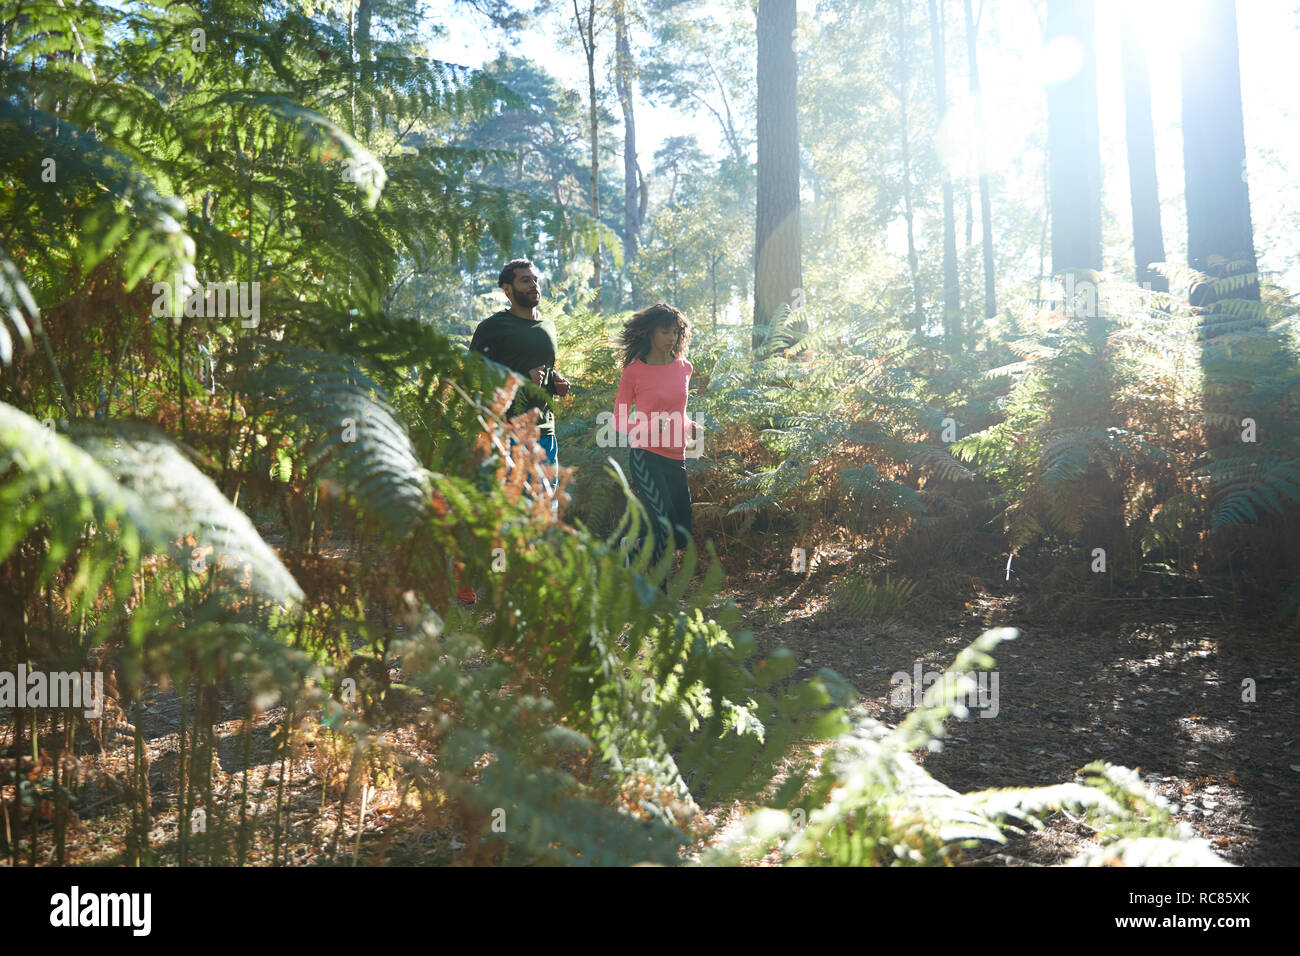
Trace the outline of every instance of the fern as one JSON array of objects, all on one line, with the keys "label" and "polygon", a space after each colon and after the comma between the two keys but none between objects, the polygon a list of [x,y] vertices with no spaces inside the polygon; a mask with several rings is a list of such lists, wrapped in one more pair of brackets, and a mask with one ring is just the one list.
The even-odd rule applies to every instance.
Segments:
[{"label": "fern", "polygon": [[[0,171],[30,184],[5,209],[7,241],[33,250],[56,246],[61,256],[75,262],[78,269],[88,271],[115,250],[121,257],[125,286],[130,289],[147,276],[155,276],[170,283],[172,312],[179,312],[187,289],[195,284],[194,242],[181,225],[187,214],[181,200],[161,195],[148,175],[121,153],[96,140],[92,134],[40,110],[21,109],[6,98],[0,104]],[[46,167],[55,170],[56,181],[43,188],[38,178]],[[0,84],[8,84],[11,61],[0,62]],[[78,236],[77,243],[57,243],[52,236]],[[180,285],[171,282],[177,274],[184,280]]]},{"label": "fern", "polygon": [[787,865],[924,865],[953,860],[958,850],[983,842],[1006,843],[1006,833],[1021,834],[1026,827],[1037,828],[1048,814],[1064,810],[1082,811],[1103,833],[1104,851],[1088,850],[1069,863],[1080,866],[1106,859],[1174,865],[1225,865],[1202,840],[1194,840],[1187,826],[1172,824],[1163,801],[1146,791],[1133,771],[1099,762],[1084,767],[1085,783],[960,793],[930,776],[909,754],[920,748],[939,749],[944,719],[963,710],[960,701],[972,687],[971,670],[993,666],[989,653],[999,642],[1016,637],[1012,629],[988,631],[965,649],[912,713],[894,730],[855,711],[851,729],[837,739],[806,788],[792,788],[792,809],[771,806],[750,814],[705,855],[705,863],[732,864],[764,856],[776,848]]},{"label": "fern", "polygon": [[334,476],[365,514],[380,518],[391,537],[403,537],[428,511],[431,489],[428,474],[416,457],[405,429],[399,424],[383,388],[348,358],[286,345],[271,345],[241,356],[238,363],[246,369],[240,388],[259,399],[280,431],[294,434],[298,456],[305,472]]},{"label": "fern", "polygon": [[144,426],[78,424],[63,436],[8,405],[0,404],[0,502],[8,518],[0,527],[0,560],[14,560],[23,541],[37,541],[44,556],[34,586],[58,585],[69,603],[68,628],[74,633],[54,650],[68,666],[81,666],[88,649],[111,641],[124,646],[124,677],[137,692],[147,678],[181,683],[194,677],[214,681],[235,676],[244,681],[260,707],[302,696],[314,671],[305,657],[276,639],[277,629],[303,595],[300,587],[242,513],[236,510],[173,443]]},{"label": "fern", "polygon": [[[32,338],[31,325],[39,323],[39,310],[19,270],[0,245],[0,306],[26,351],[32,350]],[[5,323],[0,321],[0,365],[8,367],[13,362],[14,348],[13,337]]]},{"label": "fern", "polygon": [[1286,502],[1300,503],[1300,458],[1258,455],[1246,451],[1228,450],[1212,457],[1210,461],[1196,469],[1196,473],[1208,480],[1211,491],[1211,530],[1216,531],[1229,524],[1258,524],[1267,514],[1283,514]]},{"label": "fern", "polygon": [[836,593],[840,601],[860,619],[879,622],[887,621],[897,616],[902,609],[914,599],[917,583],[904,577],[896,581],[887,574],[881,583],[877,584],[871,581],[849,578],[838,585]]}]

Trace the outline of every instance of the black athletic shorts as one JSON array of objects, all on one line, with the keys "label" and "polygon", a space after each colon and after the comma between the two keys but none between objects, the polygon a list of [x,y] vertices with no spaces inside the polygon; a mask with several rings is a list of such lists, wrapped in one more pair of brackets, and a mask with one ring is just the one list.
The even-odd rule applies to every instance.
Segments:
[{"label": "black athletic shorts", "polygon": [[[686,548],[693,527],[691,501],[686,474],[685,461],[670,459],[648,450],[633,447],[629,452],[630,483],[638,499],[646,510],[654,533],[654,562],[659,560],[667,546],[671,527],[674,549]],[[642,541],[645,537],[646,529],[642,529]],[[666,519],[668,528],[661,519]]]}]

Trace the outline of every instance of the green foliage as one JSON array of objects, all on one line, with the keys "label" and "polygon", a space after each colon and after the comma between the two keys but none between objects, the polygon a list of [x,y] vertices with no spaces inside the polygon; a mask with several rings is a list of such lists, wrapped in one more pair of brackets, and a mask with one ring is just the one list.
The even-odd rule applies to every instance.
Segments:
[{"label": "green foliage", "polygon": [[[748,667],[743,662],[755,653],[752,638],[740,631],[735,607],[709,608],[723,573],[715,558],[701,581],[687,592],[697,564],[693,545],[663,595],[656,584],[668,573],[669,552],[653,570],[647,548],[625,569],[628,551],[621,541],[634,541],[646,516],[617,468],[611,474],[622,486],[630,506],[620,523],[603,543],[580,528],[549,524],[543,533],[524,521],[484,522],[475,518],[474,495],[463,480],[441,477],[437,487],[452,506],[444,533],[457,538],[471,577],[490,582],[491,621],[482,632],[486,646],[505,651],[548,676],[547,687],[572,727],[590,735],[602,759],[617,770],[647,764],[670,769],[675,764],[708,775],[705,800],[761,791],[796,735],[819,735],[835,725],[846,687],[829,673],[789,689],[774,683],[789,675],[784,654]],[[505,554],[505,570],[492,570],[493,547]],[[552,635],[554,621],[565,621],[563,635]]]},{"label": "green foliage", "polygon": [[[413,705],[421,709],[420,725],[437,736],[438,768],[432,776],[414,760],[407,763],[425,799],[433,802],[439,789],[474,814],[499,825],[489,829],[507,850],[506,861],[555,864],[616,865],[642,861],[671,864],[685,840],[679,829],[689,812],[689,801],[675,808],[683,794],[664,789],[666,807],[641,807],[647,819],[619,811],[614,805],[618,788],[600,780],[582,783],[564,765],[578,765],[595,749],[590,737],[567,726],[554,700],[543,694],[518,689],[512,669],[493,657],[473,667],[485,650],[473,635],[453,632],[440,641],[437,627],[428,627],[394,648],[402,657],[405,683],[416,692]],[[458,708],[456,715],[448,712],[449,703]],[[670,815],[677,808],[682,819]]]},{"label": "green foliage", "polygon": [[[236,678],[264,705],[301,695],[309,672],[302,657],[269,637],[302,596],[301,588],[243,514],[233,506],[168,438],[141,426],[76,424],[65,437],[8,405],[0,404],[0,496],[7,518],[0,532],[0,559],[38,561],[38,572],[27,582],[33,593],[59,594],[64,611],[47,604],[50,626],[42,638],[51,661],[78,667],[88,651],[109,641],[125,649],[124,676],[130,681]],[[10,634],[3,643],[7,657],[17,651],[22,632]]]},{"label": "green foliage", "polygon": [[[1142,556],[1182,554],[1200,530],[1287,513],[1300,496],[1294,446],[1295,330],[1249,299],[1220,299],[1209,319],[1168,298],[1115,318],[1104,352],[1070,323],[1039,328],[1013,309],[978,350],[955,359],[929,347],[922,285],[936,286],[932,262],[900,284],[901,264],[875,251],[910,182],[937,175],[937,154],[874,177],[846,209],[831,198],[862,184],[861,150],[836,142],[837,130],[891,130],[894,86],[869,57],[822,56],[815,71],[806,309],[785,314],[768,343],[728,321],[751,293],[749,134],[736,93],[753,29],[743,3],[717,15],[734,42],[723,50],[666,6],[658,33],[700,71],[646,64],[646,87],[667,102],[708,102],[732,154],[716,162],[679,137],[656,155],[655,192],[636,263],[621,263],[618,181],[602,179],[603,223],[572,212],[588,203],[584,103],[536,66],[505,57],[481,72],[434,61],[403,41],[419,15],[390,2],[365,7],[396,30],[362,27],[354,7],[290,11],[237,2],[191,8],[36,2],[6,23],[0,94],[0,598],[14,619],[0,638],[4,658],[71,667],[115,659],[124,707],[158,684],[179,690],[191,788],[180,811],[201,799],[224,820],[236,801],[212,785],[217,692],[231,690],[251,714],[283,701],[275,753],[292,761],[294,739],[319,713],[321,749],[349,755],[334,843],[356,790],[393,770],[440,825],[468,838],[478,861],[608,864],[680,862],[703,807],[727,800],[767,800],[744,827],[753,852],[779,846],[787,863],[939,862],[970,840],[996,841],[1056,810],[1085,812],[1105,830],[1102,859],[1206,859],[1124,770],[1093,764],[1087,784],[960,795],[931,778],[910,754],[934,743],[1002,631],[965,650],[937,694],[892,731],[849,709],[855,692],[829,669],[803,681],[788,650],[760,656],[735,607],[716,599],[724,574],[714,550],[687,549],[680,571],[627,550],[647,516],[592,435],[616,388],[615,317],[592,309],[583,269],[600,244],[613,253],[604,302],[672,299],[696,320],[696,365],[714,380],[698,407],[724,424],[701,471],[716,514],[872,532],[932,519],[977,472],[989,480],[1015,548],[1045,534],[1080,535],[1115,503],[1083,493],[1099,477],[1118,487],[1127,530]],[[561,406],[562,472],[555,504],[526,497],[518,476],[539,467],[529,424],[500,419],[512,383],[452,337],[489,305],[474,272],[526,247],[555,268],[547,304],[566,315],[560,363],[577,385]],[[261,320],[252,326],[182,308],[192,284],[234,278],[260,286]],[[888,10],[832,2],[825,49],[885,49]],[[914,597],[912,581],[849,582],[840,597],[862,616],[886,620]],[[134,757],[130,861],[151,860],[147,767]],[[1193,474],[1201,429],[1233,427],[1253,416],[1268,448],[1215,447]],[[830,740],[825,760],[763,797],[794,747]],[[248,848],[223,828],[204,843],[209,863]],[[276,815],[272,859],[299,821]],[[1212,279],[1217,296],[1247,290],[1246,276]],[[473,613],[451,603],[465,582],[480,592]],[[156,316],[150,282],[177,279]],[[948,418],[969,431],[955,449],[946,443]],[[360,676],[357,700],[344,698],[344,680]],[[186,822],[176,853],[188,861]]]},{"label": "green foliage", "polygon": [[1229,448],[1211,450],[1208,461],[1195,472],[1209,480],[1213,495],[1211,515],[1211,529],[1216,531],[1229,524],[1257,524],[1269,515],[1286,514],[1286,502],[1300,503],[1300,458],[1281,456],[1275,451],[1261,454],[1247,449]]},{"label": "green foliage", "polygon": [[[32,347],[32,324],[39,325],[39,310],[20,272],[1,246],[0,249],[0,307],[16,332],[22,345],[30,351]],[[0,322],[0,365],[8,366],[12,362],[14,351],[13,336],[4,322]]]},{"label": "green foliage", "polygon": [[[756,492],[732,507],[731,512],[794,508],[799,512],[834,513],[851,528],[875,521],[875,512],[922,515],[927,507],[917,484],[969,480],[972,472],[954,459],[937,439],[943,415],[926,401],[930,389],[922,376],[907,367],[906,360],[916,351],[899,332],[886,329],[868,337],[853,334],[845,320],[823,315],[813,330],[782,353],[739,359],[736,352],[749,346],[734,343],[718,357],[705,408],[729,410],[727,417],[757,430],[776,461],[774,466],[736,478],[734,486]],[[779,335],[790,335],[794,316],[787,312]]]},{"label": "green foliage", "polygon": [[887,573],[880,583],[865,579],[853,577],[847,578],[838,585],[836,595],[840,602],[859,619],[878,622],[884,622],[894,618],[915,598],[916,582],[905,578],[893,579]]},{"label": "green foliage", "polygon": [[[695,554],[660,592],[669,564],[628,563],[619,541],[643,519],[634,503],[611,540],[559,521],[496,473],[507,437],[519,438],[517,469],[531,466],[527,425],[502,423],[494,404],[501,371],[464,356],[430,323],[387,314],[397,276],[456,264],[543,234],[563,249],[616,238],[546,196],[481,176],[508,156],[460,143],[459,130],[520,106],[521,100],[489,75],[439,64],[378,40],[361,56],[335,12],[277,17],[245,3],[198,11],[37,5],[7,38],[0,157],[3,275],[5,404],[0,404],[0,584],[26,624],[2,638],[5,658],[81,665],[93,648],[114,657],[125,703],[159,680],[201,703],[181,738],[194,756],[191,798],[228,810],[201,771],[213,745],[216,691],[232,687],[252,712],[282,700],[292,708],[278,737],[283,755],[326,688],[341,695],[344,675],[361,677],[355,709],[326,704],[322,740],[352,752],[343,798],[392,757],[384,733],[411,726],[437,761],[409,760],[404,777],[446,808],[461,833],[477,832],[478,813],[508,806],[503,846],[518,861],[674,862],[692,805],[678,766],[689,768],[700,793],[715,799],[761,790],[792,740],[837,730],[846,689],[830,674],[790,685],[784,660],[750,662],[754,648],[731,610],[711,606],[722,573],[716,562],[694,590]],[[277,554],[250,517],[275,504],[286,518],[328,496],[343,497],[354,537],[341,560],[316,553],[322,512],[310,540],[292,534]],[[261,283],[261,318],[251,326],[179,308],[198,276]],[[456,572],[480,587],[490,618],[458,621],[442,643],[423,624],[449,603]],[[182,274],[161,322],[138,286]],[[135,803],[130,858],[149,859],[150,814]],[[41,309],[56,328],[42,342],[50,374],[34,371],[25,354],[42,335]],[[57,433],[40,425],[56,391],[69,422]],[[406,656],[406,684],[392,685],[384,664]],[[41,182],[41,157],[56,159],[57,179]],[[194,28],[208,36],[208,54],[191,46]],[[63,57],[69,36],[89,47]]]},{"label": "green foliage", "polygon": [[[24,188],[12,192],[4,210],[9,248],[41,249],[52,258],[75,265],[77,272],[90,271],[111,253],[117,253],[127,290],[149,275],[170,282],[176,274],[194,281],[194,243],[181,226],[186,207],[176,198],[160,195],[150,177],[123,153],[103,143],[95,135],[43,110],[21,109],[8,99],[0,103],[0,169],[7,180]],[[12,60],[0,62],[0,86],[16,95],[35,93],[24,88],[31,82]],[[172,307],[179,305],[181,289],[173,289]]]},{"label": "green foliage", "polygon": [[[994,404],[993,421],[954,443],[953,454],[977,466],[993,483],[1012,551],[1050,536],[1066,547],[1107,547],[1114,569],[1131,576],[1141,561],[1155,559],[1183,574],[1214,553],[1209,533],[1262,522],[1267,515],[1289,521],[1300,495],[1296,466],[1294,396],[1300,365],[1285,316],[1269,327],[1259,320],[1267,314],[1286,316],[1291,310],[1280,303],[1219,300],[1208,311],[1191,309],[1178,295],[1148,294],[1127,283],[1103,280],[1099,306],[1106,314],[1108,341],[1100,352],[1088,341],[1082,321],[1054,315],[1038,317],[1042,335],[1014,340],[1010,347],[1024,358],[991,370],[984,384],[1000,390],[1009,381],[1011,391]],[[1190,284],[1206,279],[1195,272],[1166,268],[1172,279]],[[1251,320],[1229,330],[1235,316]]]},{"label": "green foliage", "polygon": [[427,514],[431,487],[429,479],[414,453],[405,429],[400,425],[382,387],[362,371],[351,358],[273,342],[255,352],[247,352],[236,361],[246,372],[239,389],[258,398],[262,409],[269,413],[271,426],[291,439],[300,468],[313,478],[330,475],[347,495],[358,500],[358,511],[381,521],[390,535],[399,536]]}]

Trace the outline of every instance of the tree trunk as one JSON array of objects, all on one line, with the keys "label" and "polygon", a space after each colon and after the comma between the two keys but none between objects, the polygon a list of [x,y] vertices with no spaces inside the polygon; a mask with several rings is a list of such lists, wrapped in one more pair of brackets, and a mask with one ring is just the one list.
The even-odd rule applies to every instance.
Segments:
[{"label": "tree trunk", "polygon": [[1196,0],[1195,9],[1184,12],[1197,25],[1183,50],[1182,114],[1189,264],[1192,268],[1216,278],[1246,276],[1244,288],[1217,291],[1204,284],[1193,289],[1192,304],[1207,308],[1223,298],[1259,300],[1248,189],[1245,179],[1245,151],[1238,57],[1235,4],[1232,0]]},{"label": "tree trunk", "polygon": [[633,99],[633,84],[635,72],[628,35],[626,11],[627,0],[617,0],[615,7],[616,50],[615,82],[624,122],[624,188],[625,198],[624,221],[624,247],[625,265],[630,267],[637,255],[639,234],[641,226],[639,171],[637,160],[636,135]]},{"label": "tree trunk", "polygon": [[[1048,116],[1048,142],[1052,220],[1052,268],[1054,274],[1102,270],[1101,202],[1101,167],[1096,86],[1093,0],[1047,0],[1047,40],[1067,38],[1081,45],[1082,65],[1074,75],[1047,86]],[[1104,336],[1104,326],[1094,293],[1088,300],[1086,316],[1090,338],[1098,345]]]},{"label": "tree trunk", "polygon": [[985,306],[984,314],[987,319],[996,316],[995,268],[991,211],[990,183],[987,168],[987,155],[977,54],[977,38],[978,24],[973,14],[971,0],[965,0],[964,6],[970,79],[970,88],[975,110],[976,142],[981,213]]},{"label": "tree trunk", "polygon": [[[957,255],[953,186],[946,160],[942,165],[942,183],[944,214],[944,345],[951,351],[960,350],[961,326],[960,291]],[[940,125],[947,111],[946,96],[946,57],[942,13],[936,0],[929,0],[929,10],[937,117]]]},{"label": "tree trunk", "polygon": [[1137,283],[1156,291],[1168,292],[1168,280],[1149,268],[1151,263],[1165,261],[1158,189],[1148,64],[1146,54],[1131,22],[1125,21],[1122,34],[1122,63],[1126,121],[1126,132]]},{"label": "tree trunk", "polygon": [[[591,159],[590,192],[591,213],[595,223],[599,226],[599,137],[597,92],[595,74],[595,50],[594,27],[596,12],[596,0],[589,0],[587,17],[584,25],[577,0],[573,0],[575,20],[586,60],[589,90],[589,112]],[[593,307],[598,313],[601,308],[601,280],[602,248],[598,237],[596,252],[592,253],[594,294]]]},{"label": "tree trunk", "polygon": [[919,267],[919,257],[916,248],[914,226],[914,210],[911,183],[911,162],[909,132],[908,105],[910,81],[909,58],[910,40],[906,13],[908,0],[897,0],[899,56],[899,118],[901,134],[902,160],[902,182],[908,253],[908,263],[913,292],[913,324],[916,331],[921,332],[925,325]]},{"label": "tree trunk", "polygon": [[371,42],[371,25],[372,13],[369,0],[359,0],[357,14],[357,55],[360,62],[360,86],[364,115],[365,142],[369,144],[372,133],[373,113],[372,109],[373,99],[373,76],[370,62],[373,56]]},{"label": "tree trunk", "polygon": [[710,259],[711,308],[711,325],[712,331],[717,332],[718,306],[718,293],[717,270],[721,256],[714,254]]},{"label": "tree trunk", "polygon": [[1077,73],[1061,82],[1047,85],[1048,131],[1053,222],[1052,237],[1052,263],[1055,274],[1070,269],[1100,270],[1102,266],[1101,215],[1101,170],[1096,90],[1096,71],[1093,32],[1093,0],[1047,0],[1047,40],[1069,37],[1083,46],[1083,65]]},{"label": "tree trunk", "polygon": [[[753,344],[756,349],[770,334],[770,329],[783,306],[802,302],[799,205],[799,175],[797,109],[797,61],[793,46],[796,21],[796,0],[759,0],[757,15],[757,194],[755,264],[755,308],[753,324]],[[806,323],[798,322],[791,327],[797,332],[806,331]]]},{"label": "tree trunk", "polygon": [[1043,196],[1043,215],[1041,227],[1039,249],[1039,257],[1036,304],[1041,308],[1044,301],[1044,294],[1043,281],[1046,276],[1046,263],[1048,251],[1049,230],[1051,223],[1050,163],[1047,149],[1043,150],[1042,174]]}]

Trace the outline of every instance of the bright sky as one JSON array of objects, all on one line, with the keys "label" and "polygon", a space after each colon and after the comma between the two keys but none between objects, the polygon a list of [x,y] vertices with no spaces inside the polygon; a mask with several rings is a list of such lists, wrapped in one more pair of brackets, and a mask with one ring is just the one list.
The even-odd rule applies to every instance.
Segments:
[{"label": "bright sky", "polygon": [[[1277,271],[1285,286],[1300,290],[1300,196],[1296,195],[1289,159],[1300,144],[1300,128],[1289,96],[1300,42],[1300,16],[1292,0],[1238,0],[1237,7],[1249,184],[1260,269]],[[1105,204],[1125,235],[1131,234],[1119,36],[1120,16],[1128,10],[1147,24],[1148,48],[1166,252],[1171,259],[1185,259],[1185,218],[1181,204],[1182,182],[1178,36],[1191,6],[1181,0],[1096,0],[1096,30]],[[980,65],[990,168],[1002,177],[1002,188],[1041,191],[1042,153],[1026,148],[1035,123],[1045,122],[1044,77],[1060,70],[1059,57],[1044,57],[1038,19],[1031,0],[984,0],[987,18],[996,13],[997,43],[990,44],[987,24],[981,25]],[[666,137],[694,131],[703,148],[721,156],[723,149],[716,123],[637,100],[638,144],[643,167],[649,169],[654,152]],[[430,50],[438,58],[478,67],[492,58],[503,41],[481,17],[463,12],[444,21],[449,33]],[[520,51],[543,65],[567,85],[585,91],[585,65],[580,49],[551,24],[552,33],[533,33]],[[965,170],[972,131],[970,102],[963,83],[950,83],[949,135],[953,144],[954,173]],[[949,43],[964,45],[960,3],[948,1]],[[801,17],[814,14],[815,0],[800,0]],[[913,0],[924,18],[926,3]]]},{"label": "bright sky", "polygon": [[[572,30],[558,29],[571,23],[573,18],[548,17],[547,32],[528,35],[521,41],[503,41],[499,32],[490,27],[485,18],[460,8],[460,15],[447,18],[442,22],[449,32],[443,39],[432,44],[431,55],[437,58],[478,68],[493,59],[503,47],[508,52],[517,52],[543,66],[568,87],[581,91],[585,97],[587,82],[585,59]],[[666,137],[694,132],[703,149],[720,157],[726,151],[715,120],[682,114],[670,108],[657,106],[638,95],[635,99],[638,152],[642,168],[648,172],[653,167],[653,155]],[[613,46],[613,35],[597,35],[598,55],[605,56]],[[452,4],[452,0],[434,0],[438,3]]]}]

